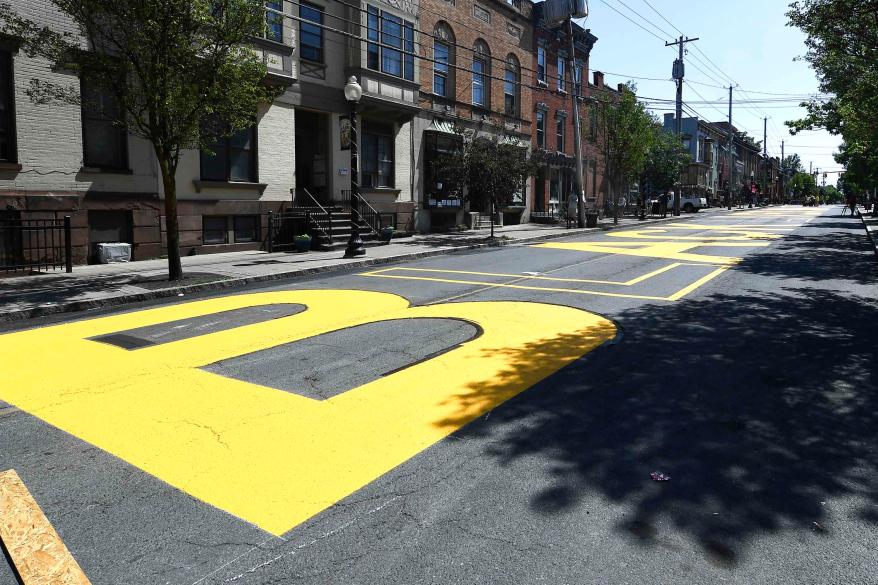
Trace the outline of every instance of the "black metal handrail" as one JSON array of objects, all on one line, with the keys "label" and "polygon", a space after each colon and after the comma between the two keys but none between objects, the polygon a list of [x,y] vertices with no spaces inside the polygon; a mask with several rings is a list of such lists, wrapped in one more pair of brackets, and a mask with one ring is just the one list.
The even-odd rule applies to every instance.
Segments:
[{"label": "black metal handrail", "polygon": [[326,244],[331,244],[333,237],[333,211],[324,207],[305,187],[301,189],[310,199],[316,209],[311,207],[304,207],[300,209],[293,208],[290,213],[297,214],[306,218],[310,227],[317,232],[324,239]]},{"label": "black metal handrail", "polygon": [[352,216],[352,221],[358,221],[363,222],[376,234],[380,232],[383,226],[382,216],[387,214],[383,214],[374,209],[365,198],[348,190],[343,190],[342,195],[347,207],[350,211]]},{"label": "black metal handrail", "polygon": [[68,273],[72,272],[71,216],[66,216],[62,219],[0,219],[0,271],[9,272],[32,270],[55,270],[64,268]]}]

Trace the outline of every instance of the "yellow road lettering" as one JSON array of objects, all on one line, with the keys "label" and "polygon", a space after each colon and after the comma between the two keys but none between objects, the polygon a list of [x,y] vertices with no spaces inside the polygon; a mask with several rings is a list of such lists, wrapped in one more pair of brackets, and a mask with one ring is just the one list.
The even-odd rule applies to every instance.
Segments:
[{"label": "yellow road lettering", "polygon": [[[0,398],[81,439],[107,451],[199,499],[279,535],[344,498],[476,418],[616,336],[612,322],[579,309],[530,302],[476,302],[410,307],[407,300],[394,294],[348,290],[266,292],[209,299],[0,335],[0,352],[8,365]],[[210,373],[200,368],[218,361],[362,324],[404,318],[452,318],[474,323],[484,334],[450,351],[322,401]],[[302,304],[308,309],[298,314],[130,351],[88,338],[231,310],[280,303]],[[32,364],[52,364],[46,368],[34,368]]]}]

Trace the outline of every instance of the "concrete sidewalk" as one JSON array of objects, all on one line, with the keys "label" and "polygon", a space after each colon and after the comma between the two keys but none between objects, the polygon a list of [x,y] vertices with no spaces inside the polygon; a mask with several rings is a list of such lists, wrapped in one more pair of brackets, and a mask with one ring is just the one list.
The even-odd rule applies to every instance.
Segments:
[{"label": "concrete sidewalk", "polygon": [[861,205],[857,209],[866,229],[867,233],[876,255],[878,257],[878,217],[873,216],[871,212],[867,212]]},{"label": "concrete sidewalk", "polygon": [[616,227],[610,218],[603,220],[598,228],[568,229],[562,225],[522,224],[495,228],[495,239],[491,240],[486,229],[450,234],[428,234],[396,239],[389,244],[368,247],[366,256],[353,259],[345,259],[343,250],[302,253],[249,251],[182,257],[184,280],[172,282],[167,281],[167,261],[163,259],[104,265],[76,266],[72,274],[57,272],[0,279],[0,321],[10,321],[57,313],[83,310],[173,296],[181,296],[200,291],[239,287],[250,283],[293,278],[299,276],[336,271],[460,252],[474,249],[548,240],[611,229],[680,220],[726,211],[720,208],[713,208],[696,215],[684,214],[679,217],[651,218],[641,221],[633,217],[624,217]]}]

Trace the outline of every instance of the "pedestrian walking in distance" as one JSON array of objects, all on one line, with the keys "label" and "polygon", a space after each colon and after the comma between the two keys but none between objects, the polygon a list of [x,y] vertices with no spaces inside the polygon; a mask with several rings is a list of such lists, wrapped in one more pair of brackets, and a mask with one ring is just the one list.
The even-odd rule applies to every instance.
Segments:
[{"label": "pedestrian walking in distance", "polygon": [[667,213],[668,205],[669,200],[670,196],[674,196],[672,191],[670,195],[665,191],[659,198],[659,202],[661,217],[665,218]]}]

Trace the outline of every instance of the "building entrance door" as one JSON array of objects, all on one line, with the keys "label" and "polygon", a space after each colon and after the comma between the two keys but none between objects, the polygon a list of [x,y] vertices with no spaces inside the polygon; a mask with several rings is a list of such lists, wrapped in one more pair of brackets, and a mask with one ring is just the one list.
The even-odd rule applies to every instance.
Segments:
[{"label": "building entrance door", "polygon": [[296,110],[296,128],[295,132],[296,150],[296,183],[297,189],[295,201],[297,205],[307,206],[314,204],[303,191],[304,188],[322,204],[329,204],[331,200],[331,190],[329,169],[330,157],[329,146],[330,118],[328,114],[304,110]]}]

